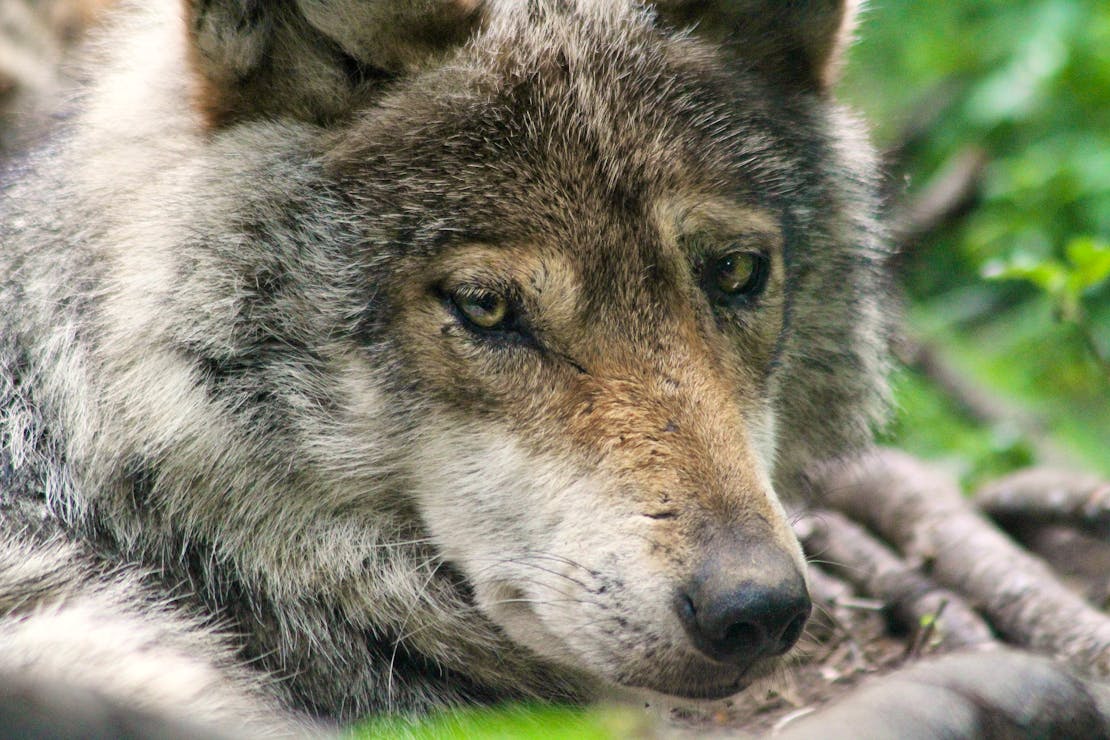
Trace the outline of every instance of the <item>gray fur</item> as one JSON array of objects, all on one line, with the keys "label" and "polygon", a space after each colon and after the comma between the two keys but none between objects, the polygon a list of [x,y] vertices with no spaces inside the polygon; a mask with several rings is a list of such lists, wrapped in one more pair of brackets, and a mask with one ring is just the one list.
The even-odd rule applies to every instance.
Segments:
[{"label": "gray fur", "polygon": [[[871,157],[859,127],[818,81],[832,58],[816,54],[804,82],[784,80],[733,45],[668,25],[640,6],[604,2],[452,3],[216,2],[189,4],[190,32],[165,2],[123,13],[103,43],[101,66],[66,131],[6,175],[0,214],[0,483],[5,552],[0,561],[0,670],[21,659],[26,670],[174,716],[251,725],[275,703],[291,712],[332,719],[514,698],[584,700],[609,685],[676,687],[697,661],[656,618],[670,602],[642,605],[688,567],[710,528],[761,519],[784,548],[801,557],[771,487],[789,495],[801,465],[864,445],[883,405],[884,290]],[[498,241],[561,254],[592,317],[575,345],[580,378],[557,355],[479,354],[451,323],[441,327],[458,367],[421,361],[441,335],[411,329],[438,305],[409,293],[459,240]],[[682,445],[700,462],[663,468],[691,485],[673,529],[652,528],[664,565],[641,578],[647,555],[630,555],[628,476],[563,434],[563,418],[509,420],[523,406],[480,390],[490,377],[551,378],[628,400],[630,431],[656,403],[654,374],[669,364],[686,385],[670,395]],[[664,240],[649,217],[659,203],[677,198],[728,198],[775,215],[785,234],[781,310],[765,363],[743,353],[757,318],[715,319],[682,269],[650,282]],[[87,609],[91,618],[127,631],[135,621],[160,648],[209,672],[191,702],[102,674],[131,660],[94,646],[62,667],[25,654],[20,630]],[[553,650],[498,611],[499,582],[556,569],[582,608],[540,604],[547,628],[581,637]],[[454,22],[447,32],[406,38],[327,22],[345,7],[351,23],[395,22],[400,29]],[[746,385],[734,391],[682,376],[685,352]],[[700,326],[695,348],[660,327]],[[620,414],[584,425],[619,437]],[[347,56],[388,74],[351,76]],[[602,376],[610,360],[643,383]]]}]

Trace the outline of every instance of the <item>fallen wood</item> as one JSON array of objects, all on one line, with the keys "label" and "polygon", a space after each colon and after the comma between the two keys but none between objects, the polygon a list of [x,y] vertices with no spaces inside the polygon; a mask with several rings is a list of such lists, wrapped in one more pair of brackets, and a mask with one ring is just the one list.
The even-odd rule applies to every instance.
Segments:
[{"label": "fallen wood", "polygon": [[1110,536],[1110,483],[1094,475],[1042,468],[1034,468],[1019,472],[983,486],[974,496],[975,503],[987,514],[1007,528],[1022,522],[1070,524],[1099,537]]},{"label": "fallen wood", "polygon": [[1110,704],[1110,688],[1070,676],[1063,668],[1041,657],[1009,650],[957,654],[915,664],[892,675],[870,682],[829,707],[777,725],[772,737],[794,740],[825,738],[1054,737],[1110,737],[1107,709]]},{"label": "fallen wood", "polygon": [[1097,538],[1066,525],[1050,524],[1041,526],[1026,521],[1006,530],[1025,547],[1047,562],[1073,590],[1083,594],[1088,602],[1098,609],[1104,611],[1110,608],[1110,543],[1104,538]]},{"label": "fallen wood", "polygon": [[995,638],[986,622],[957,594],[941,587],[905,562],[894,552],[871,536],[865,529],[835,511],[821,511],[803,517],[796,522],[794,529],[810,557],[820,559],[826,568],[864,592],[885,602],[892,617],[912,633],[929,628],[945,647],[963,647],[995,643]]},{"label": "fallen wood", "polygon": [[1110,678],[1110,618],[1096,610],[1063,585],[1043,562],[1027,553],[984,518],[962,496],[954,480],[904,453],[883,449],[850,463],[825,466],[811,473],[811,481],[827,503],[864,524],[895,545],[910,559],[919,559],[937,582],[965,595],[976,608],[982,610],[1001,635],[1014,642],[1061,657],[1077,669],[1099,678]]}]

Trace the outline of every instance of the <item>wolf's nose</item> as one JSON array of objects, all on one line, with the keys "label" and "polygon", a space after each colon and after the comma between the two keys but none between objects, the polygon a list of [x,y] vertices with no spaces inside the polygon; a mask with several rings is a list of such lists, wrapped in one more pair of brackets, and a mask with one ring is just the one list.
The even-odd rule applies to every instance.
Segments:
[{"label": "wolf's nose", "polygon": [[749,663],[758,658],[779,655],[789,650],[802,634],[811,609],[810,600],[805,590],[789,587],[771,588],[745,582],[732,592],[696,600],[688,594],[682,594],[678,607],[685,626],[695,645],[700,651],[717,661],[738,664]]},{"label": "wolf's nose", "polygon": [[705,563],[686,588],[679,591],[676,598],[676,606],[681,620],[694,645],[703,653],[716,661],[742,665],[760,658],[779,655],[789,650],[801,636],[811,610],[811,603],[803,577],[785,553],[765,552],[756,558],[744,558],[748,562],[738,563],[738,557],[715,558]]}]

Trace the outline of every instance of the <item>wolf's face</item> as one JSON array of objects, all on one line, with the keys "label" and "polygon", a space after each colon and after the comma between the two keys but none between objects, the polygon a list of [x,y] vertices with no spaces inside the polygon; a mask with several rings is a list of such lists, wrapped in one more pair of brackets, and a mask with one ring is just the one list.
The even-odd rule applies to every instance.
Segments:
[{"label": "wolf's face", "polygon": [[[828,85],[849,13],[848,2],[516,0],[293,0],[287,3],[189,0],[186,36],[166,26],[188,72],[175,88],[162,67],[134,72],[186,112],[170,121],[186,132],[167,145],[157,118],[133,116],[174,169],[163,171],[157,158],[127,159],[134,198],[113,183],[99,189],[119,196],[106,206],[124,225],[103,237],[111,278],[97,309],[105,326],[95,352],[106,430],[70,453],[97,452],[89,467],[109,479],[94,507],[122,541],[140,543],[161,563],[194,546],[268,599],[280,626],[259,640],[261,659],[346,712],[389,705],[407,689],[391,679],[398,654],[440,678],[452,696],[579,695],[597,680],[691,697],[727,696],[772,667],[800,636],[810,610],[802,557],[778,497],[806,461],[864,443],[881,381],[878,256],[866,146],[829,99]],[[372,662],[354,677],[364,689],[340,687],[332,669]],[[92,113],[127,117],[130,88]],[[113,132],[90,150],[105,164],[118,145]]]},{"label": "wolf's face", "polygon": [[451,245],[417,267],[399,297],[402,351],[427,394],[417,434],[420,444],[412,472],[422,514],[445,557],[464,572],[484,610],[514,638],[541,653],[619,682],[680,695],[733,694],[755,661],[785,652],[799,636],[809,612],[800,554],[771,485],[774,415],[768,388],[778,335],[783,329],[782,236],[771,217],[742,205],[709,201],[678,207],[671,203],[624,203],[606,195],[582,193],[579,205],[561,204],[565,229],[551,225],[485,242]]},{"label": "wolf's face", "polygon": [[[597,14],[570,24],[539,18],[526,28],[494,29],[450,69],[433,73],[396,94],[346,136],[332,158],[358,204],[418,215],[401,238],[406,242],[381,289],[399,396],[409,396],[415,453],[409,467],[419,511],[441,553],[464,575],[483,611],[515,640],[550,658],[621,684],[698,697],[732,694],[798,640],[809,613],[802,555],[771,484],[776,444],[776,390],[791,298],[791,252],[805,236],[796,228],[806,206],[783,197],[783,184],[801,180],[805,159],[773,123],[771,94],[755,81],[733,78],[698,43],[665,35],[630,13]],[[536,50],[534,34],[568,35]]]},{"label": "wolf's face", "polygon": [[430,279],[404,298],[405,353],[430,394],[416,437],[421,440],[412,473],[422,514],[444,556],[465,574],[482,609],[515,639],[549,657],[617,682],[676,694],[705,696],[733,694],[757,662],[790,649],[809,615],[801,556],[770,483],[775,418],[767,386],[783,316],[781,236],[766,217],[738,206],[699,204],[714,215],[647,205],[646,214],[605,213],[600,202],[588,229],[565,235],[554,230],[539,244],[467,244],[449,248],[418,272]]}]

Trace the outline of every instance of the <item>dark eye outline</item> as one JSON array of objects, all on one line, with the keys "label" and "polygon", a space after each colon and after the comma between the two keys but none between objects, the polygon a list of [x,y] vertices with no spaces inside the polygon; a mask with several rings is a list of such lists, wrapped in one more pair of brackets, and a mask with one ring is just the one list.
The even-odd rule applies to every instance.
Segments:
[{"label": "dark eye outline", "polygon": [[[485,331],[496,331],[513,319],[513,311],[509,299],[497,291],[482,289],[465,289],[452,291],[450,297],[455,307],[464,318],[477,329]],[[480,321],[471,308],[476,308],[494,315],[500,310],[497,320],[487,324]],[[493,304],[487,307],[485,303]]]},{"label": "dark eye outline", "polygon": [[[713,303],[720,306],[734,308],[752,305],[765,290],[769,282],[771,271],[771,259],[765,252],[748,248],[735,248],[722,252],[706,261],[702,269],[701,284],[703,290]],[[733,255],[753,256],[755,263],[751,277],[737,291],[723,291],[719,286],[719,278],[722,273],[721,265]]]},{"label": "dark eye outline", "polygon": [[[524,320],[519,301],[509,292],[478,285],[463,284],[450,287],[440,287],[439,292],[444,303],[459,324],[473,335],[484,340],[500,340],[529,345],[537,344]],[[466,311],[460,304],[460,300],[467,297],[472,299],[482,295],[495,296],[505,301],[506,307],[505,314],[499,322],[488,327],[483,326],[472,320]]]}]

